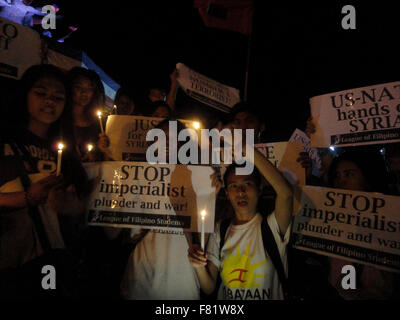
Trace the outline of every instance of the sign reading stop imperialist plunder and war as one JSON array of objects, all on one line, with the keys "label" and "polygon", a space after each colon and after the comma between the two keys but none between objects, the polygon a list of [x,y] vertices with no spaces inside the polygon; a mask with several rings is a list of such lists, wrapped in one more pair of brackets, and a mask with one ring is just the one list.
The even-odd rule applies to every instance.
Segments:
[{"label": "sign reading stop imperialist plunder and war", "polygon": [[255,146],[275,167],[279,169],[288,181],[293,185],[305,185],[305,172],[300,163],[296,161],[300,152],[302,151],[302,147],[300,142],[277,142],[273,143],[256,144]]},{"label": "sign reading stop imperialist plunder and war", "polygon": [[300,249],[364,264],[371,265],[384,270],[400,272],[400,197],[388,196],[382,194],[361,192],[347,190],[305,186],[302,190],[300,210],[296,213],[292,231],[292,238],[294,246]]},{"label": "sign reading stop imperialist plunder and war", "polygon": [[212,168],[207,166],[175,165],[154,165],[143,162],[121,162],[114,161],[110,162],[89,163],[84,165],[89,177],[95,184],[90,197],[88,215],[88,224],[114,227],[158,229],[173,233],[182,231],[201,232],[201,219],[200,214],[201,210],[206,210],[205,225],[205,232],[214,232],[215,188],[211,186],[210,176],[213,172]]},{"label": "sign reading stop imperialist plunder and war", "polygon": [[189,96],[205,104],[224,112],[230,112],[230,110],[234,105],[240,101],[240,94],[239,90],[222,84],[214,80],[192,70],[181,63],[177,63],[176,67],[179,72],[178,83]]},{"label": "sign reading stop imperialist plunder and war", "polygon": [[[157,126],[157,125],[165,119],[140,116],[110,115],[107,119],[106,128],[105,132],[110,140],[109,152],[112,159],[120,161],[146,161],[146,151],[149,145],[153,143],[146,141],[147,132]],[[189,128],[193,128],[192,121],[186,120],[179,120],[182,122]]]},{"label": "sign reading stop imperialist plunder and war", "polygon": [[400,142],[400,82],[388,83],[337,92],[314,97],[310,99],[311,112],[316,128],[316,132],[311,137],[311,147],[329,147],[330,145],[343,146],[359,145],[385,143]]}]

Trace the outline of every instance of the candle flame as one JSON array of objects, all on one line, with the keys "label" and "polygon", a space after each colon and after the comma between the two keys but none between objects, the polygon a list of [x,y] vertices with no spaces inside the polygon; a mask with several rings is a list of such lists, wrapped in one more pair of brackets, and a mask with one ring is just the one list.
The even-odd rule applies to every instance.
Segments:
[{"label": "candle flame", "polygon": [[98,111],[97,114],[99,118],[102,116],[102,112],[100,111]]},{"label": "candle flame", "polygon": [[196,121],[193,122],[193,126],[195,129],[199,129],[200,127],[200,123]]},{"label": "candle flame", "polygon": [[87,147],[89,152],[93,149],[93,145],[92,144],[88,144],[88,146]]},{"label": "candle flame", "polygon": [[63,143],[59,143],[58,146],[58,150],[63,150],[64,147]]},{"label": "candle flame", "polygon": [[204,219],[206,214],[206,212],[207,211],[203,210],[201,212],[201,218]]}]

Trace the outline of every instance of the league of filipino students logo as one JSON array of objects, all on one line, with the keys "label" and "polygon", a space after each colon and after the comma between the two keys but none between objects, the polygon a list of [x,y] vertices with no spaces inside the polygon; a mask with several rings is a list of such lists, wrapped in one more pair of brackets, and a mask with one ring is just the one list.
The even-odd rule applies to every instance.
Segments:
[{"label": "league of filipino students logo", "polygon": [[265,276],[257,273],[256,269],[265,264],[267,261],[266,259],[256,263],[252,263],[253,258],[255,253],[250,254],[250,250],[251,242],[250,242],[247,247],[244,253],[242,255],[240,252],[239,246],[236,247],[236,253],[237,254],[233,255],[233,249],[228,246],[228,256],[223,258],[223,264],[221,276],[224,282],[225,286],[232,288],[249,288],[260,287],[259,283],[257,283],[257,279],[266,277]]}]

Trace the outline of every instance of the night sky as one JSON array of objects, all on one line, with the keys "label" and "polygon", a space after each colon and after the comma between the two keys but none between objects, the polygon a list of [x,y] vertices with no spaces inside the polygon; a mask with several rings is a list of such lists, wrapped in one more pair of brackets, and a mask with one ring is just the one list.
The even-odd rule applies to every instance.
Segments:
[{"label": "night sky", "polygon": [[[400,24],[396,8],[383,2],[347,1],[302,2],[295,5],[284,2],[256,1],[251,50],[249,88],[249,101],[255,104],[263,114],[269,131],[283,140],[288,139],[295,128],[304,129],[309,113],[309,98],[316,95],[374,84],[399,80],[399,54],[398,47]],[[243,92],[248,38],[238,33],[205,27],[191,0],[181,1],[72,1],[59,1],[60,13],[64,15],[64,22],[79,28],[64,45],[83,50],[108,74],[118,83],[131,89],[139,95],[147,86],[169,86],[169,76],[177,62],[182,62],[191,68],[218,81],[237,88]],[[341,26],[342,17],[341,8],[349,3],[356,8],[356,30],[343,30]]]}]

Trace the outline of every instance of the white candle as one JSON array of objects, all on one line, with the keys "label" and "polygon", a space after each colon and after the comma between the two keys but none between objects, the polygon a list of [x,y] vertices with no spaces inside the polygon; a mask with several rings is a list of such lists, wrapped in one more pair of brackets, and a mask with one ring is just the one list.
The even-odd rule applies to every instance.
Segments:
[{"label": "white candle", "polygon": [[62,152],[64,145],[61,143],[59,143],[58,146],[58,152],[57,163],[57,167],[56,176],[59,176],[61,172],[61,168]]},{"label": "white candle", "polygon": [[205,219],[206,211],[204,210],[202,210],[201,213],[201,248],[204,252],[205,243],[204,245],[205,240],[204,237]]},{"label": "white candle", "polygon": [[100,127],[101,129],[101,133],[105,134],[104,133],[104,131],[102,121],[102,115],[101,111],[98,111],[97,114],[99,118]]}]

